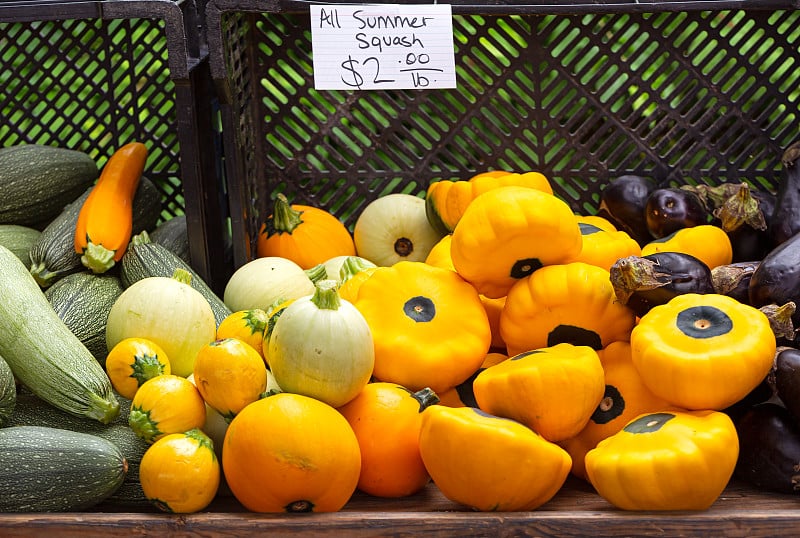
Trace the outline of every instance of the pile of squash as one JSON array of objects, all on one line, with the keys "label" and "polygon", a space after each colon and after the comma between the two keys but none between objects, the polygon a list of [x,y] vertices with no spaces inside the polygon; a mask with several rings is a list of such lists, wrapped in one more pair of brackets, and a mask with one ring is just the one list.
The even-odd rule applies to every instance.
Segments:
[{"label": "pile of squash", "polygon": [[[480,511],[535,510],[556,495],[571,474],[586,481],[607,501],[622,510],[705,510],[716,501],[733,476],[773,491],[793,492],[793,463],[800,458],[798,351],[793,346],[800,246],[786,214],[800,183],[790,148],[784,157],[785,176],[777,194],[757,192],[748,185],[660,187],[646,177],[622,176],[601,187],[597,212],[577,215],[540,172],[486,171],[465,180],[432,182],[424,196],[395,193],[368,202],[351,231],[323,208],[295,204],[279,193],[257,236],[257,257],[236,269],[218,297],[192,269],[175,234],[165,232],[180,220],[139,222],[147,149],[137,142],[119,149],[98,175],[84,174],[85,191],[60,213],[52,211],[41,228],[7,215],[0,226],[1,300],[0,381],[0,468],[36,459],[49,482],[68,476],[75,494],[69,503],[39,480],[10,485],[0,511],[80,510],[111,502],[178,513],[205,511],[217,495],[228,494],[253,512],[330,512],[342,509],[356,491],[387,498],[414,495],[431,482],[450,500]],[[31,229],[29,246],[12,251],[2,240],[2,225]],[[37,252],[52,253],[61,248],[58,265]],[[47,249],[33,247],[42,237],[50,237]],[[57,462],[51,444],[68,454]]]}]

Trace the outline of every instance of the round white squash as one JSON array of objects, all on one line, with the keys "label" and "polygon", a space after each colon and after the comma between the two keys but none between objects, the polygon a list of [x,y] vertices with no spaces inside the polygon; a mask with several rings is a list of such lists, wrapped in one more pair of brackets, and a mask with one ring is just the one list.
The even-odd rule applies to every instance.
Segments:
[{"label": "round white squash", "polygon": [[216,323],[214,314],[207,300],[188,283],[191,278],[188,272],[178,269],[173,277],[147,277],[132,284],[117,298],[109,312],[106,328],[106,341],[109,351],[125,338],[136,337],[147,338],[161,347],[170,359],[172,373],[184,377],[192,374],[195,357],[201,347],[216,339]]},{"label": "round white squash", "polygon": [[334,407],[338,407],[352,400],[370,380],[374,366],[374,346],[370,329],[364,317],[351,303],[340,298],[336,290],[336,280],[324,280],[317,283],[315,294],[295,300],[285,309],[277,320],[268,341],[270,368],[280,389],[285,392],[300,394],[320,400]]},{"label": "round white squash", "polygon": [[360,214],[354,228],[354,239],[357,255],[366,259],[379,266],[390,266],[399,261],[419,261],[424,262],[433,246],[440,240],[441,236],[429,223],[426,213],[425,199],[419,197],[402,193],[393,193],[376,199],[369,203]]},{"label": "round white squash", "polygon": [[223,301],[233,312],[258,308],[265,310],[277,302],[294,299],[314,293],[314,284],[305,271],[297,264],[289,259],[278,257],[263,257],[254,259],[238,268],[230,278],[226,285],[223,296]]}]

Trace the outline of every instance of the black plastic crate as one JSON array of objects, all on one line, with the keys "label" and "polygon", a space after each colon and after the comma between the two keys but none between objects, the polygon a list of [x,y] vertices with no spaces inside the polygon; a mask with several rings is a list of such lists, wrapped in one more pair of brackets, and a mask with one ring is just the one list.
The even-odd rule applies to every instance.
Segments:
[{"label": "black plastic crate", "polygon": [[555,192],[579,211],[594,212],[602,182],[627,173],[649,175],[668,184],[743,180],[773,190],[780,175],[780,154],[800,133],[800,13],[793,2],[673,2],[452,2],[458,88],[453,90],[314,91],[308,1],[211,0],[206,7],[211,69],[221,103],[227,189],[229,193],[235,266],[254,257],[256,235],[277,191],[284,191],[292,202],[324,206],[352,226],[360,210],[371,200],[390,191],[422,194],[433,179],[464,179],[484,170],[541,171],[554,182]]},{"label": "black plastic crate", "polygon": [[27,143],[53,145],[86,151],[102,166],[117,147],[134,140],[146,143],[150,152],[146,172],[163,194],[163,219],[182,213],[187,217],[192,265],[211,283],[219,287],[230,272],[230,248],[226,260],[224,246],[229,239],[225,193],[219,195],[218,144],[211,126],[213,91],[208,64],[208,50],[201,31],[202,13],[193,0],[28,1],[0,1],[0,146]]}]

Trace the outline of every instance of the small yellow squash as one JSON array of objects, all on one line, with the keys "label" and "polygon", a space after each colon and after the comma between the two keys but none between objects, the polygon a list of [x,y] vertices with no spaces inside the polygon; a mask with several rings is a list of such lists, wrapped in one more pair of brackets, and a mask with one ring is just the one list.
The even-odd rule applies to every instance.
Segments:
[{"label": "small yellow squash", "polygon": [[170,374],[171,368],[169,360],[165,352],[154,342],[146,338],[130,337],[122,340],[113,347],[106,358],[106,370],[115,391],[127,399],[132,399],[140,386],[148,380],[159,375]]},{"label": "small yellow squash", "polygon": [[185,432],[172,434],[162,437],[147,449],[142,458],[139,469],[139,479],[145,496],[160,510],[171,513],[193,513],[205,509],[214,498],[218,490],[221,474],[219,462],[215,453],[212,440],[199,429],[195,428]]},{"label": "small yellow squash", "polygon": [[773,365],[776,346],[776,340],[767,316],[759,310],[727,296],[715,294],[682,294],[644,314],[632,332],[630,340],[632,360],[646,386],[656,395],[681,408],[722,410],[739,401],[763,381]]},{"label": "small yellow squash", "polygon": [[266,389],[267,383],[267,368],[261,355],[247,343],[235,338],[227,338],[210,343],[199,350],[195,361],[193,374],[194,382],[205,402],[229,421],[247,405],[259,399]]},{"label": "small yellow squash", "polygon": [[549,194],[553,193],[552,187],[546,177],[538,172],[515,173],[499,171],[479,173],[467,180],[454,181],[446,180],[435,181],[428,187],[425,200],[427,217],[433,227],[442,234],[452,233],[466,208],[475,197],[492,189],[504,186],[518,186],[536,189]]},{"label": "small yellow squash", "polygon": [[629,422],[641,414],[664,410],[670,407],[666,401],[654,395],[644,384],[632,362],[630,342],[620,341],[611,343],[598,353],[604,371],[605,391],[603,397],[584,428],[576,435],[558,443],[571,455],[573,465],[571,473],[586,480],[584,460],[586,453],[597,445],[602,440],[618,432]]},{"label": "small yellow squash", "polygon": [[709,224],[683,228],[678,230],[664,237],[652,241],[644,245],[641,250],[641,256],[645,256],[659,252],[680,252],[694,256],[706,264],[710,269],[731,263],[733,256],[732,244],[728,234],[721,227]]},{"label": "small yellow squash", "polygon": [[399,262],[391,267],[380,267],[361,285],[355,305],[365,318],[372,332],[375,352],[374,377],[381,381],[396,383],[414,391],[429,387],[438,393],[455,386],[471,375],[480,365],[489,349],[491,334],[487,315],[476,290],[453,271],[431,266],[423,262]]},{"label": "small yellow squash", "polygon": [[128,423],[137,436],[149,443],[153,443],[160,438],[172,433],[179,433],[204,426],[206,416],[205,402],[195,385],[185,377],[170,374],[155,377],[143,383],[132,399]]},{"label": "small yellow squash", "polygon": [[264,309],[258,308],[236,311],[225,317],[217,328],[216,339],[220,340],[228,338],[236,338],[248,344],[252,347],[263,357],[262,344],[264,333],[267,328],[269,317]]},{"label": "small yellow squash", "polygon": [[635,322],[635,315],[633,311],[617,301],[608,270],[582,262],[545,266],[528,277],[517,282],[508,294],[499,320],[499,329],[510,356],[527,351],[552,346],[559,343],[571,343],[577,345],[588,345],[597,351],[614,341],[628,341]]}]

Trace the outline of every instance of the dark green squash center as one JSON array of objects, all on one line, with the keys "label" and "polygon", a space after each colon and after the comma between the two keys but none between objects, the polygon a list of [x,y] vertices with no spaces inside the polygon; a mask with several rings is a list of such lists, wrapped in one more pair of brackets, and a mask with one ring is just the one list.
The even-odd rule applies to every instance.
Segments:
[{"label": "dark green squash center", "polygon": [[514,263],[509,273],[512,278],[521,279],[531,274],[536,270],[544,266],[538,258],[527,258],[518,260]]},{"label": "dark green squash center", "polygon": [[592,421],[597,424],[607,424],[622,414],[625,408],[625,401],[618,389],[611,385],[606,385],[604,396],[600,403],[595,410],[591,417]]},{"label": "dark green squash center", "polygon": [[652,413],[638,418],[626,425],[623,430],[629,433],[636,434],[651,433],[657,431],[667,422],[675,417],[675,415],[671,413]]},{"label": "dark green squash center", "polygon": [[548,334],[547,345],[551,347],[560,343],[567,343],[579,346],[579,345],[591,347],[595,350],[601,350],[603,346],[600,336],[596,332],[580,327],[562,324],[557,326]]},{"label": "dark green squash center", "polygon": [[712,306],[703,305],[688,308],[680,312],[676,319],[676,324],[680,331],[689,337],[698,339],[709,338],[726,334],[733,329],[733,323],[730,317],[724,311]]},{"label": "dark green squash center", "polygon": [[581,235],[585,236],[604,231],[602,229],[594,225],[587,223],[579,223],[579,227]]},{"label": "dark green squash center", "polygon": [[410,318],[416,322],[429,322],[434,318],[436,311],[433,301],[426,297],[422,296],[416,296],[407,300],[403,307],[404,313]]}]

